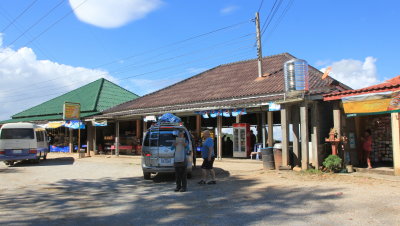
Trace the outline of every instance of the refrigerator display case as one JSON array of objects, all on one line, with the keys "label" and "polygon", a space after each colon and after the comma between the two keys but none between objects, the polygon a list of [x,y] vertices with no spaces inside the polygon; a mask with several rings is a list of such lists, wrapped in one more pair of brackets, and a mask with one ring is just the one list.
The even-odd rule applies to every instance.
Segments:
[{"label": "refrigerator display case", "polygon": [[233,124],[233,157],[237,157],[246,158],[250,156],[250,124],[246,123],[237,123]]}]

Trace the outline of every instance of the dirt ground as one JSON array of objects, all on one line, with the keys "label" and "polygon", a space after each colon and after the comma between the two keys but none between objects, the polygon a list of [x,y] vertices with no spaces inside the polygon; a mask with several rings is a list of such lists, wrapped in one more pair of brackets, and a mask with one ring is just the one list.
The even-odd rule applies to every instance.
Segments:
[{"label": "dirt ground", "polygon": [[11,225],[149,225],[316,225],[400,225],[400,178],[392,176],[377,176],[365,174],[321,174],[299,173],[291,171],[263,171],[261,161],[225,159],[215,162],[217,185],[197,185],[200,178],[200,169],[195,170],[193,179],[189,180],[188,191],[184,193],[172,191],[175,187],[173,175],[157,175],[151,180],[143,180],[139,157],[109,157],[101,156],[79,159],[75,155],[50,153],[47,160],[38,164],[28,163],[20,163],[11,168],[0,162],[0,224]]}]

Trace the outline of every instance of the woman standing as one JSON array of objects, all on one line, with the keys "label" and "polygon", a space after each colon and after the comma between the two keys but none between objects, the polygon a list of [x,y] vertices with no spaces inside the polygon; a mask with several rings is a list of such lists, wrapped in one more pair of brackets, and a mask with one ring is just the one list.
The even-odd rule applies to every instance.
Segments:
[{"label": "woman standing", "polygon": [[372,140],[371,131],[372,130],[368,129],[366,131],[365,129],[364,137],[361,138],[362,142],[362,147],[365,154],[366,160],[368,165],[368,169],[372,169],[370,157],[370,155],[372,151]]},{"label": "woman standing", "polygon": [[181,192],[185,192],[187,189],[187,164],[186,155],[191,153],[187,153],[188,147],[188,143],[185,138],[183,133],[185,132],[181,131],[176,139],[175,144],[175,150],[174,163],[176,179],[176,187],[174,191],[176,192],[180,191]]}]

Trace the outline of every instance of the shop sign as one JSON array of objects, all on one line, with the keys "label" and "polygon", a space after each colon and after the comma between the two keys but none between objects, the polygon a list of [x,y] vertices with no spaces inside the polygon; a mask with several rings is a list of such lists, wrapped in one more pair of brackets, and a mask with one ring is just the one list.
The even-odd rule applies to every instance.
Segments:
[{"label": "shop sign", "polygon": [[71,121],[66,121],[64,125],[65,127],[75,129],[85,129],[85,125],[79,120],[69,120]]},{"label": "shop sign", "polygon": [[344,110],[346,114],[364,114],[383,113],[400,112],[400,91],[395,91],[397,92],[392,92],[376,93],[360,95],[348,97],[343,97],[342,99]]},{"label": "shop sign", "polygon": [[63,108],[63,119],[66,120],[76,120],[80,118],[80,105],[79,103],[65,102]]},{"label": "shop sign", "polygon": [[92,125],[95,126],[107,126],[107,120],[102,120],[96,121],[97,120],[93,121],[92,120]]},{"label": "shop sign", "polygon": [[218,116],[231,117],[235,117],[239,115],[243,115],[247,114],[247,112],[245,108],[240,108],[242,109],[221,109],[205,111],[194,112],[197,114],[202,115],[203,118],[215,118]]},{"label": "shop sign", "polygon": [[274,103],[276,102],[269,102],[268,106],[268,110],[271,111],[280,111],[281,109],[281,105],[279,104]]},{"label": "shop sign", "polygon": [[150,116],[145,116],[144,119],[145,122],[150,121],[157,121],[156,116],[152,115]]}]

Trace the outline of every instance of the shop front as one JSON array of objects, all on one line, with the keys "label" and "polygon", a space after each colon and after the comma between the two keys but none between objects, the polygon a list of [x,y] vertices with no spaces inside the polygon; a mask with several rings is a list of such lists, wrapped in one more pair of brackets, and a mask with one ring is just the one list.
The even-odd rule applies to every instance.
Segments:
[{"label": "shop front", "polygon": [[[345,157],[345,162],[360,167],[360,170],[368,169],[369,172],[376,172],[400,175],[399,119],[400,105],[400,78],[397,77],[384,83],[350,92],[345,92],[329,94],[324,96],[324,101],[332,101],[336,102],[336,110],[334,110],[335,127],[340,131],[341,136],[347,136],[349,141],[346,147],[348,153]],[[372,169],[369,169],[368,159],[371,163]],[[370,133],[371,139],[370,145],[368,139]]]}]

